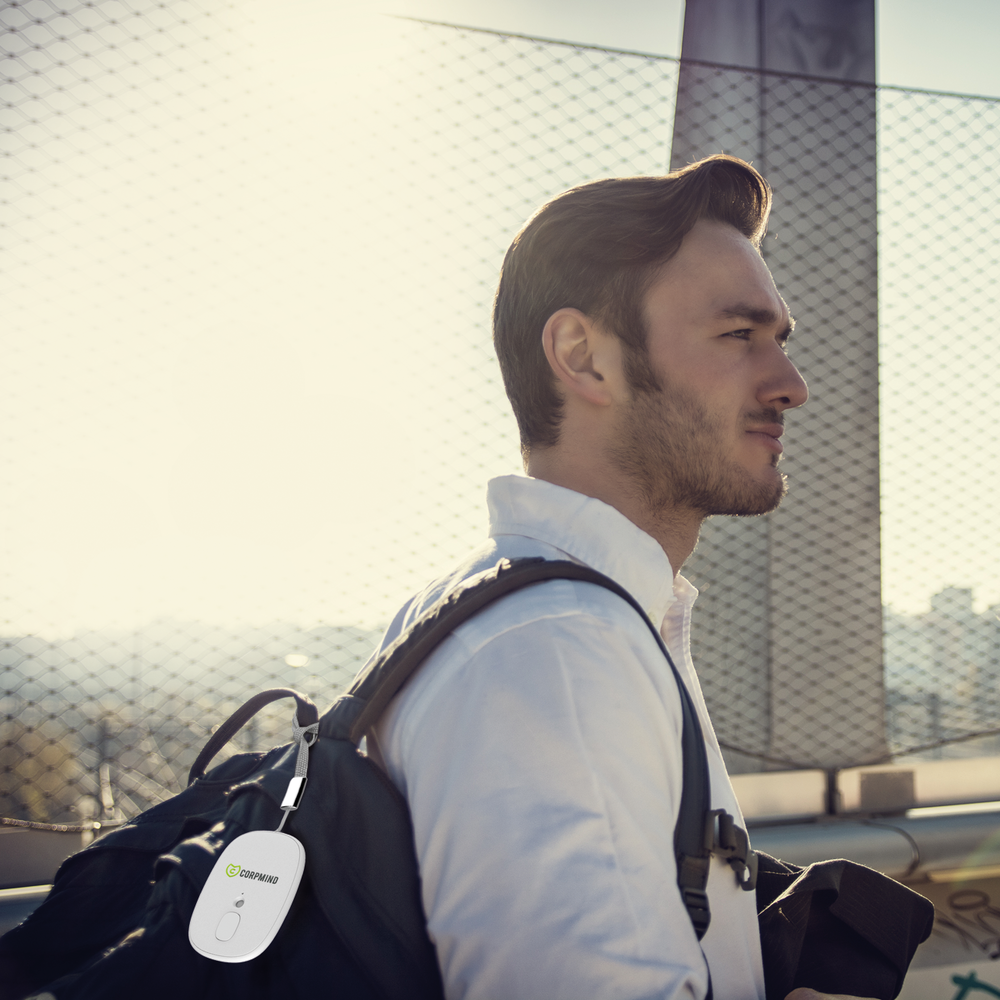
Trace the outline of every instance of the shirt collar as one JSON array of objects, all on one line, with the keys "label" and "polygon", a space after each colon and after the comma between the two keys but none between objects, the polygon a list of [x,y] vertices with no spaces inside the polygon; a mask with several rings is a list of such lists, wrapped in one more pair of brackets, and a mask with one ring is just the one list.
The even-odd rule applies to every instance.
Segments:
[{"label": "shirt collar", "polygon": [[510,474],[489,481],[487,496],[491,537],[504,534],[522,535],[553,545],[571,557],[607,575],[631,593],[646,611],[652,621],[659,625],[676,599],[672,613],[688,613],[698,591],[680,575],[675,580],[669,560],[659,543],[613,507],[601,501],[539,479]]}]

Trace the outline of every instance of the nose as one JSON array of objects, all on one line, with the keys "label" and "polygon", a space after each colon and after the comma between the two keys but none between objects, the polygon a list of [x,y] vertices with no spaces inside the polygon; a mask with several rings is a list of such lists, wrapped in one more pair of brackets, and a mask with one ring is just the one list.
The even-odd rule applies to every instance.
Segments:
[{"label": "nose", "polygon": [[779,349],[774,368],[758,393],[758,400],[763,405],[776,408],[780,411],[801,406],[807,401],[809,394],[808,386],[799,371],[787,356]]}]

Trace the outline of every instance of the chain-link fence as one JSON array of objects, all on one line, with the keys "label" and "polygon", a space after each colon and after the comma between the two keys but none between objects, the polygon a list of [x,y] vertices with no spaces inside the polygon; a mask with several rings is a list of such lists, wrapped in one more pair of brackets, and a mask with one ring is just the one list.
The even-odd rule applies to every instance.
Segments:
[{"label": "chain-link fence", "polygon": [[[679,64],[667,59],[389,19],[344,23],[342,10],[256,3],[33,0],[2,6],[4,202],[4,529],[0,623],[0,815],[43,821],[131,814],[178,788],[208,731],[257,688],[277,684],[297,687],[324,704],[355,674],[400,601],[483,538],[485,480],[519,468],[517,440],[489,343],[489,310],[497,268],[511,236],[536,206],[565,187],[600,176],[662,172],[669,162]],[[1000,537],[992,511],[998,461],[995,312],[997,207],[994,200],[996,101],[886,89],[879,90],[882,538],[887,738],[894,752],[998,725]],[[750,748],[736,687],[711,691],[722,741]],[[244,749],[285,739],[288,710],[275,708],[239,736]],[[811,353],[822,356],[823,331],[804,331]]]},{"label": "chain-link fence", "polygon": [[[1000,273],[1000,206],[994,196],[1000,177],[997,149],[1000,101],[891,90],[882,91],[880,156],[881,426],[884,589],[887,607],[884,619],[887,725],[894,750],[927,745],[1000,726],[1000,532],[997,499],[1000,488],[1000,328],[996,319]],[[996,736],[931,750],[933,757],[1000,753]]]}]

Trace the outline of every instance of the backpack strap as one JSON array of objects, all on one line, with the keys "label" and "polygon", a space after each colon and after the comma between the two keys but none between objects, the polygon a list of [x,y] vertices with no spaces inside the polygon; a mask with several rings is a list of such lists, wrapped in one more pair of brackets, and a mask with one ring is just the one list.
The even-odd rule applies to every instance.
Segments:
[{"label": "backpack strap", "polygon": [[[678,687],[682,712],[682,764],[683,786],[674,840],[680,893],[699,941],[710,923],[710,911],[706,888],[711,855],[720,838],[716,831],[716,819],[720,811],[710,811],[710,789],[708,763],[703,735],[693,702],[658,630],[634,597],[609,577],[579,563],[541,558],[501,559],[493,568],[473,577],[421,616],[358,675],[348,692],[366,704],[351,726],[350,735],[355,745],[379,719],[392,699],[438,644],[458,626],[492,602],[523,587],[553,579],[567,579],[596,584],[618,595],[635,609],[649,629],[670,666]],[[749,871],[748,846],[744,832],[744,861]]]}]

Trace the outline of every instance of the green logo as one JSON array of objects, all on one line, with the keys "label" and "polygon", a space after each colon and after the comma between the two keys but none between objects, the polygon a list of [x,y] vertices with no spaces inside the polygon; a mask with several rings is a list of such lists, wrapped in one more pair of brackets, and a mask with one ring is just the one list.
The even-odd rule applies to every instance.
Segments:
[{"label": "green logo", "polygon": [[239,874],[241,870],[241,866],[234,864],[229,864],[226,869],[226,874],[230,877],[234,877]]}]

